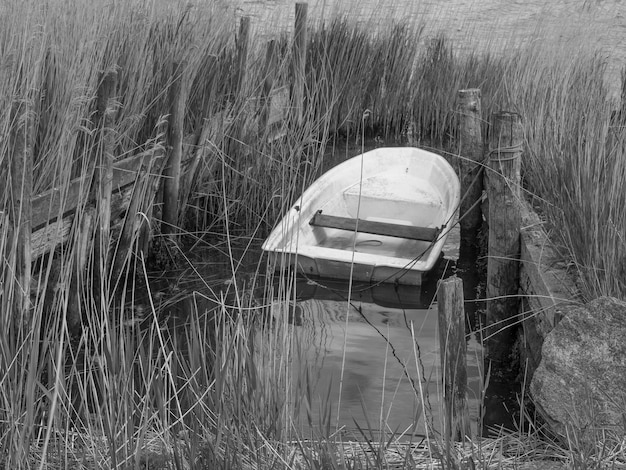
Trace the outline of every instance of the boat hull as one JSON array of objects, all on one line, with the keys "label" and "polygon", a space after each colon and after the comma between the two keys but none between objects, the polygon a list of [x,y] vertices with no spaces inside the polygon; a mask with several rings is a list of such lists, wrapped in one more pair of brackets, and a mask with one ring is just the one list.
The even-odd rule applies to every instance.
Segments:
[{"label": "boat hull", "polygon": [[[325,173],[306,190],[272,232],[263,245],[263,250],[267,252],[271,268],[276,270],[293,269],[305,275],[373,282],[389,282],[412,285],[421,285],[424,274],[431,270],[441,255],[441,251],[459,203],[460,186],[457,175],[449,164],[440,156],[420,149],[403,147],[377,149],[349,159]],[[326,220],[318,224],[317,218]],[[326,217],[315,217],[322,213]]]},{"label": "boat hull", "polygon": [[313,258],[295,253],[286,253],[268,252],[268,258],[271,269],[278,271],[293,270],[303,275],[317,277],[336,279],[352,279],[356,281],[362,281],[376,283],[397,283],[407,285],[421,285],[424,272],[393,266],[382,266],[325,258]]}]

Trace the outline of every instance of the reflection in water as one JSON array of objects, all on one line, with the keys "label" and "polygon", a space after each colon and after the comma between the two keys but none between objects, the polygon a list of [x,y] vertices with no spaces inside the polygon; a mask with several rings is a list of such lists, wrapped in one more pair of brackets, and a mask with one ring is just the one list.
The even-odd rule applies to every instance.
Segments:
[{"label": "reflection in water", "polygon": [[[359,432],[357,426],[364,430],[427,435],[440,430],[442,426],[441,407],[441,380],[436,307],[428,308],[428,304],[413,304],[408,307],[376,305],[358,284],[351,303],[325,285],[315,283],[301,286],[298,292],[303,293],[297,307],[299,321],[292,327],[293,337],[299,351],[293,365],[296,377],[305,369],[309,371],[308,386],[310,403],[302,408],[300,425],[303,433],[323,423],[322,415],[332,414],[331,422],[333,431],[338,427],[345,431]],[[470,341],[468,347],[469,405],[473,432],[477,429],[480,380],[481,349],[477,343]],[[378,287],[390,289],[392,293],[376,294],[388,299],[397,293],[397,288],[390,285]],[[312,299],[311,290],[318,295]],[[419,288],[411,287],[414,294]]]}]

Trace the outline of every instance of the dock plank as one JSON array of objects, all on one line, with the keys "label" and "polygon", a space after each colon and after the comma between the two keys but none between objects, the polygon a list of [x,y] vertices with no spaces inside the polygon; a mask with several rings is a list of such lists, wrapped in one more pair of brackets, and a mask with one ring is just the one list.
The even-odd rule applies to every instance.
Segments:
[{"label": "dock plank", "polygon": [[[67,188],[54,188],[38,195],[32,199],[32,208],[31,223],[34,231],[39,230],[47,224],[55,221],[60,217],[62,218],[76,208],[80,197],[86,193],[85,185],[91,185],[87,177],[83,176],[75,179],[70,182]],[[134,183],[137,172],[144,158],[150,158],[144,153],[137,155],[114,163],[113,172],[114,190],[121,191],[126,187]]]}]

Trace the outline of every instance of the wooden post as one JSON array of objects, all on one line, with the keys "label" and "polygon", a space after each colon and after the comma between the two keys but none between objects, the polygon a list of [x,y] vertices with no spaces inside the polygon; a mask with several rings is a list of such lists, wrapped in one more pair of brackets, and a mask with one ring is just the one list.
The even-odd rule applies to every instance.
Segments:
[{"label": "wooden post", "polygon": [[520,115],[515,113],[500,112],[493,114],[490,135],[489,169],[486,181],[489,205],[489,228],[487,296],[487,339],[488,359],[500,365],[504,365],[508,363],[515,332],[511,326],[518,311],[518,306],[520,239],[520,173],[523,133]]},{"label": "wooden post", "polygon": [[[81,322],[81,309],[79,308],[82,288],[85,284],[83,277],[88,261],[87,249],[95,232],[93,248],[94,263],[91,269],[93,289],[92,293],[99,303],[98,308],[104,309],[108,308],[109,262],[111,212],[113,181],[114,137],[112,130],[114,119],[114,112],[110,105],[117,88],[117,71],[113,70],[102,74],[97,91],[95,124],[96,138],[96,155],[91,163],[93,170],[93,178],[88,199],[95,201],[95,208],[89,204],[88,210],[81,210],[86,202],[77,205],[77,213],[81,216],[74,219],[79,224],[76,240],[75,266],[71,278],[70,299],[66,317],[69,329],[76,333]],[[66,203],[71,200],[68,196]]]},{"label": "wooden post", "polygon": [[292,80],[291,105],[296,124],[301,124],[303,117],[304,96],[305,82],[306,51],[307,47],[307,23],[308,3],[296,3],[295,8],[295,20],[294,41],[292,55]]},{"label": "wooden post", "polygon": [[144,207],[144,217],[140,224],[138,246],[139,244],[139,250],[143,255],[147,254],[149,250],[149,246],[152,236],[151,223],[154,210],[155,200],[161,186],[161,178],[154,175],[160,175],[165,165],[165,151],[166,143],[162,140],[166,132],[165,124],[161,123],[157,130],[157,134],[153,148],[149,151],[149,156],[151,167],[150,177],[148,179],[148,188],[145,195],[142,206]]},{"label": "wooden post", "polygon": [[163,196],[163,221],[161,229],[162,234],[173,234],[177,232],[179,209],[179,195],[181,171],[184,115],[187,92],[187,89],[183,74],[185,68],[184,64],[175,63],[173,68],[174,78],[170,90],[170,115],[168,121],[168,145],[170,154],[164,171]]},{"label": "wooden post", "polygon": [[248,67],[247,62],[249,45],[250,27],[250,17],[242,17],[240,20],[239,32],[237,40],[237,74],[235,88],[235,100],[242,91],[246,77],[246,72]]},{"label": "wooden post", "polygon": [[267,47],[265,61],[262,77],[263,77],[263,87],[261,97],[259,115],[259,125],[260,133],[263,134],[267,131],[267,126],[270,110],[270,94],[272,90],[277,67],[277,62],[276,45],[275,40],[269,40]]},{"label": "wooden post", "polygon": [[482,224],[482,214],[480,202],[482,195],[483,187],[482,174],[483,146],[481,128],[481,94],[479,89],[458,90],[459,103],[458,107],[459,121],[459,153],[461,189],[462,199],[460,207],[460,235],[461,239],[460,246],[461,258],[465,254],[471,256],[477,252],[477,236]]},{"label": "wooden post", "polygon": [[454,276],[439,283],[437,300],[438,308],[438,320],[440,351],[445,408],[444,437],[448,444],[452,439],[461,440],[469,435],[469,416],[466,402],[467,372],[464,303],[463,294],[463,281],[459,278]]},{"label": "wooden post", "polygon": [[276,41],[273,39],[268,42],[265,59],[264,72],[262,76],[264,80],[262,94],[266,98],[269,96],[272,89],[276,72],[277,66],[277,62]]},{"label": "wooden post", "polygon": [[114,95],[117,84],[117,71],[110,71],[104,75],[97,93],[97,117],[100,128],[100,136],[98,158],[96,170],[98,189],[97,200],[99,216],[98,237],[98,247],[103,271],[106,272],[108,267],[108,255],[110,239],[111,205],[113,178],[114,143],[112,130],[114,118],[112,112],[109,108],[110,100]]},{"label": "wooden post", "polygon": [[[205,155],[209,153],[208,149],[210,140],[214,137],[216,125],[211,118],[203,118],[200,133],[198,139],[196,140],[192,158],[191,157],[185,173],[183,176],[183,186],[181,189],[180,198],[180,202],[183,206],[187,204],[191,196],[191,192],[193,184],[196,179],[196,174],[200,161],[205,160]],[[208,175],[212,175],[209,170]]]},{"label": "wooden post", "polygon": [[28,328],[31,322],[30,299],[31,271],[31,209],[33,162],[33,131],[28,106],[22,103],[17,105],[14,115],[14,125],[11,132],[12,148],[12,154],[10,160],[10,176],[11,202],[9,212],[10,228],[13,235],[11,252],[9,258],[13,258],[11,263],[15,270],[15,291],[13,318],[15,328],[21,326]]}]

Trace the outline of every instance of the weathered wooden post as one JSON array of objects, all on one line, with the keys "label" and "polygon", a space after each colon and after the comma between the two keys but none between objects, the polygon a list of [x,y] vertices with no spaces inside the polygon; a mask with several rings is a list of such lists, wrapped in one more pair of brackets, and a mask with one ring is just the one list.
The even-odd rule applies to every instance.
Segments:
[{"label": "weathered wooden post", "polygon": [[291,106],[296,125],[302,124],[303,114],[305,82],[306,75],[305,75],[307,40],[307,25],[308,3],[296,3],[295,8],[295,22],[294,39],[292,55],[292,77]]},{"label": "weathered wooden post", "polygon": [[161,233],[166,234],[175,234],[177,230],[179,211],[179,198],[182,152],[184,115],[186,99],[188,92],[184,76],[185,64],[174,63],[173,68],[174,77],[170,90],[170,115],[168,121],[167,137],[169,150],[169,157],[164,170],[163,195],[163,211]]},{"label": "weathered wooden post", "polygon": [[[96,154],[92,163],[94,175],[89,194],[88,201],[95,201],[95,207],[88,203],[87,210],[80,210],[83,206],[78,206],[76,220],[80,223],[76,240],[76,265],[71,277],[70,299],[67,311],[67,322],[70,329],[75,331],[81,323],[81,309],[78,307],[84,282],[82,277],[87,266],[89,248],[92,247],[95,260],[91,268],[93,291],[94,296],[99,299],[101,308],[107,308],[108,301],[110,232],[113,180],[114,136],[112,130],[114,119],[114,112],[110,105],[116,91],[118,75],[115,69],[101,75],[96,95],[96,114],[95,118],[96,138]],[[95,231],[93,247],[91,243]]]},{"label": "weathered wooden post", "polygon": [[113,70],[103,76],[97,92],[97,120],[99,127],[99,136],[97,162],[95,173],[97,185],[97,192],[96,197],[98,209],[98,221],[97,244],[96,249],[102,264],[102,269],[106,272],[108,265],[108,254],[110,238],[111,204],[113,182],[114,138],[112,131],[114,118],[112,112],[109,108],[110,101],[114,95],[117,85],[117,71]]},{"label": "weathered wooden post", "polygon": [[10,174],[11,202],[9,212],[10,229],[12,233],[12,245],[9,257],[15,271],[15,291],[13,318],[14,326],[19,328],[20,324],[27,328],[31,321],[30,301],[31,267],[31,211],[33,160],[33,133],[31,117],[29,113],[29,108],[24,102],[16,106],[13,118],[14,126],[11,132],[12,150],[10,166]]},{"label": "weathered wooden post", "polygon": [[162,122],[157,129],[155,142],[148,156],[151,166],[151,175],[147,183],[148,187],[142,205],[145,209],[144,216],[140,227],[138,241],[139,249],[142,254],[147,254],[152,235],[150,224],[153,216],[155,200],[161,186],[161,179],[159,176],[165,165],[166,143],[163,139],[166,132],[167,125]]},{"label": "weathered wooden post", "polygon": [[249,45],[250,27],[250,17],[241,17],[240,22],[239,31],[237,39],[237,75],[235,89],[235,99],[241,92],[244,85],[247,73],[247,62]]},{"label": "weathered wooden post", "polygon": [[462,199],[459,213],[460,217],[461,257],[466,253],[477,253],[477,236],[482,224],[482,212],[480,202],[482,197],[483,185],[482,177],[483,147],[481,127],[481,94],[479,89],[458,90],[459,138],[459,161]]},{"label": "weathered wooden post", "polygon": [[260,103],[259,118],[259,128],[261,134],[267,132],[267,126],[270,110],[270,94],[272,90],[274,82],[277,66],[277,57],[275,40],[269,40],[267,47],[265,61],[262,77],[263,77],[263,85]]},{"label": "weathered wooden post", "polygon": [[520,174],[523,133],[520,115],[509,112],[499,112],[492,115],[490,138],[489,169],[486,180],[489,209],[488,278],[486,291],[487,299],[487,339],[488,358],[501,366],[506,363],[509,357],[514,338],[514,332],[511,326],[518,311],[518,306],[520,239]]},{"label": "weathered wooden post", "polygon": [[469,418],[466,400],[467,372],[464,301],[463,294],[463,281],[458,277],[454,276],[439,283],[437,300],[438,308],[438,322],[441,363],[443,382],[445,419],[444,426],[444,436],[447,443],[451,440],[461,440],[469,435]]}]

